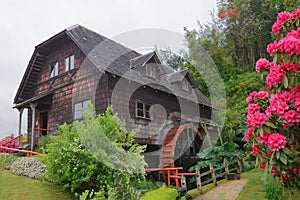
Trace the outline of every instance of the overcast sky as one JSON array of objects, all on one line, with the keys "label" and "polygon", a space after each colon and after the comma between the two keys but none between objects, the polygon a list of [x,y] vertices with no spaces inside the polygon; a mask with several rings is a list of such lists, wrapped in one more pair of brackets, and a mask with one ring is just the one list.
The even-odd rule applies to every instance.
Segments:
[{"label": "overcast sky", "polygon": [[[1,63],[0,68],[0,87],[1,91],[0,102],[0,138],[13,133],[17,134],[18,126],[18,111],[12,109],[13,104],[13,100],[24,72],[26,68],[35,46],[57,33],[70,26],[75,24],[79,24],[107,37],[111,38],[121,33],[143,28],[158,28],[171,30],[183,34],[183,27],[187,27],[190,29],[197,27],[197,20],[204,23],[210,20],[209,10],[216,9],[216,0],[190,0],[186,1],[180,0],[109,0],[105,1],[101,0],[79,0],[65,1],[59,0],[44,1],[32,0],[20,1],[12,0],[2,1],[0,9],[0,59]],[[23,116],[25,121],[27,116]]]}]

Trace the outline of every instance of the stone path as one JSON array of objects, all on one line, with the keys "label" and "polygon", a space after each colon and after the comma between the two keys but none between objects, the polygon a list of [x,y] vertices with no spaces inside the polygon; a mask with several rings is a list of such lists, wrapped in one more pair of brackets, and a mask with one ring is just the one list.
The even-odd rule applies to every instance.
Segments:
[{"label": "stone path", "polygon": [[220,183],[218,186],[209,191],[202,195],[195,198],[193,199],[196,200],[236,200],[238,197],[240,193],[248,182],[248,180],[246,179],[242,179],[240,180],[233,180]]}]

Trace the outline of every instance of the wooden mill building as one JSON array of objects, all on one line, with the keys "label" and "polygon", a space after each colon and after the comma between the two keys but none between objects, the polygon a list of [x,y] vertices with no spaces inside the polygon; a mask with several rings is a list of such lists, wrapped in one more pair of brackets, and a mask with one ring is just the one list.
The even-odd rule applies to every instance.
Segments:
[{"label": "wooden mill building", "polygon": [[[148,151],[162,148],[159,155],[161,166],[174,166],[177,154],[195,155],[199,150],[203,140],[204,134],[198,126],[199,121],[209,122],[211,117],[211,103],[197,88],[188,70],[175,71],[163,65],[155,52],[141,54],[107,38],[79,25],[75,25],[62,31],[40,44],[36,46],[27,67],[14,99],[14,108],[19,110],[20,128],[24,109],[28,109],[28,141],[32,150],[41,136],[57,134],[57,125],[82,119],[82,112],[90,101],[93,104],[97,113],[103,113],[109,105],[113,105],[114,111],[118,113],[120,118],[124,119],[129,130],[140,125],[141,129],[134,140],[141,144],[148,144]],[[185,142],[190,138],[195,138],[189,144]]]}]

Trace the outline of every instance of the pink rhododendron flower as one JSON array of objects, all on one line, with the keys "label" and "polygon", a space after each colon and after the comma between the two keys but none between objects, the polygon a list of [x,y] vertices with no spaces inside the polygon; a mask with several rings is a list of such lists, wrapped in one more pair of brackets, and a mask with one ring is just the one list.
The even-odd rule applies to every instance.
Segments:
[{"label": "pink rhododendron flower", "polygon": [[282,29],[283,28],[282,23],[277,21],[278,22],[274,23],[274,25],[272,27],[272,31],[275,35],[279,34]]},{"label": "pink rhododendron flower", "polygon": [[277,22],[282,23],[284,23],[290,20],[292,16],[293,15],[288,12],[284,11],[285,12],[280,12],[277,17]]},{"label": "pink rhododendron flower", "polygon": [[260,168],[263,169],[265,168],[266,164],[265,162],[260,162],[259,165]]},{"label": "pink rhododendron flower", "polygon": [[295,18],[300,17],[300,8],[297,9],[297,10],[292,13],[291,17],[295,19]]},{"label": "pink rhododendron flower", "polygon": [[253,151],[249,153],[256,157],[259,153],[260,148],[259,148],[258,144],[254,144],[252,147],[252,149]]},{"label": "pink rhododendron flower", "polygon": [[260,111],[260,109],[259,105],[255,104],[249,104],[248,107],[248,113],[252,114]]},{"label": "pink rhododendron flower", "polygon": [[260,135],[259,133],[258,137],[258,141],[262,144],[267,144],[268,140],[268,138],[270,134],[266,132],[263,132],[263,135]]},{"label": "pink rhododendron flower", "polygon": [[271,64],[268,60],[264,58],[260,58],[256,63],[256,71],[259,72],[262,70],[270,68]]},{"label": "pink rhododendron flower", "polygon": [[272,173],[274,176],[278,175],[278,173],[276,169],[275,165],[272,165],[271,175]]},{"label": "pink rhododendron flower", "polygon": [[283,117],[288,124],[292,124],[299,123],[300,121],[300,114],[297,112],[293,110],[290,110],[286,112]]},{"label": "pink rhododendron flower", "polygon": [[267,115],[262,113],[257,112],[252,114],[251,113],[249,114],[248,112],[247,118],[248,118],[246,122],[246,123],[249,127],[253,126],[258,128],[262,127],[262,126],[268,119]]},{"label": "pink rhododendron flower", "polygon": [[277,42],[276,41],[272,43],[270,43],[267,47],[267,51],[272,57],[277,51]]},{"label": "pink rhododendron flower", "polygon": [[283,129],[288,130],[288,125],[284,123],[282,124],[283,128]]},{"label": "pink rhododendron flower", "polygon": [[284,136],[279,133],[274,133],[269,135],[267,144],[271,150],[272,149],[274,151],[279,151],[279,150],[284,148],[286,143],[286,139],[285,136]]},{"label": "pink rhododendron flower", "polygon": [[276,84],[278,84],[282,83],[283,79],[284,79],[285,73],[284,68],[279,65],[272,65],[270,69],[270,73],[268,74],[266,78],[268,86],[271,87]]},{"label": "pink rhododendron flower", "polygon": [[253,129],[252,128],[248,128],[248,130],[246,134],[244,136],[244,140],[247,142],[249,142],[251,137],[253,134]]}]

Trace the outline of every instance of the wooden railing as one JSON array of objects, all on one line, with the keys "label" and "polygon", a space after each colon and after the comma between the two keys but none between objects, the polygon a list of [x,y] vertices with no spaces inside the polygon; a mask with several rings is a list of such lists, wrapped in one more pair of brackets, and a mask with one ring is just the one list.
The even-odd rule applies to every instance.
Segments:
[{"label": "wooden railing", "polygon": [[[239,160],[234,162],[228,163],[225,158],[224,161],[224,165],[217,168],[214,168],[212,164],[210,164],[210,169],[207,171],[202,173],[201,174],[199,169],[192,173],[188,173],[180,172],[184,169],[182,167],[164,168],[146,168],[146,172],[160,171],[166,174],[167,184],[168,186],[171,185],[171,180],[173,179],[177,188],[182,188],[185,190],[187,190],[186,180],[186,176],[195,176],[196,178],[197,188],[200,193],[202,193],[202,186],[203,186],[212,182],[216,187],[217,185],[217,181],[218,179],[226,176],[235,171],[238,175],[242,172],[241,161]],[[210,178],[204,181],[200,180],[205,176],[206,176],[210,174]],[[216,175],[216,171],[221,171],[221,172]],[[234,168],[230,167],[232,166],[236,166]],[[179,184],[179,180],[180,182],[182,184]]]},{"label": "wooden railing", "polygon": [[13,140],[17,139],[21,140],[19,142],[19,144],[22,144],[22,141],[23,135],[20,135],[14,138],[12,138],[8,141],[1,145],[3,146],[7,144],[12,142]]},{"label": "wooden railing", "polygon": [[28,150],[23,150],[12,148],[1,146],[0,145],[0,149],[9,150],[10,151],[19,152],[26,153],[26,154],[28,158],[32,155],[41,155],[41,153],[36,152]]}]

